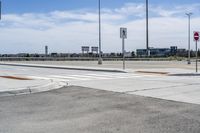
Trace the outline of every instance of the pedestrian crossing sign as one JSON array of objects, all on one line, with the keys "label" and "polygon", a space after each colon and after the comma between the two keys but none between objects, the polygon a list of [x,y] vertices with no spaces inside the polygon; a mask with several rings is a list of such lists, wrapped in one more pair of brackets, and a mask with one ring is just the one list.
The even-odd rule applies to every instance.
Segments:
[{"label": "pedestrian crossing sign", "polygon": [[120,38],[126,39],[127,37],[127,28],[120,28]]}]

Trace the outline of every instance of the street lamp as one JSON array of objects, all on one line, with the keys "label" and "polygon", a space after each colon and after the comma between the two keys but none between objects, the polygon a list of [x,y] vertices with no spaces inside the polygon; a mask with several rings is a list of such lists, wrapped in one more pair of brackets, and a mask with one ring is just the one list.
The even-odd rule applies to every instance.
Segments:
[{"label": "street lamp", "polygon": [[102,65],[102,57],[101,44],[101,0],[98,0],[99,14],[99,55],[98,64],[101,65]]},{"label": "street lamp", "polygon": [[188,64],[191,64],[190,57],[190,21],[191,15],[194,13],[186,13],[186,14],[188,17]]},{"label": "street lamp", "polygon": [[148,0],[146,0],[146,44],[147,56],[150,56],[149,45],[149,9]]}]

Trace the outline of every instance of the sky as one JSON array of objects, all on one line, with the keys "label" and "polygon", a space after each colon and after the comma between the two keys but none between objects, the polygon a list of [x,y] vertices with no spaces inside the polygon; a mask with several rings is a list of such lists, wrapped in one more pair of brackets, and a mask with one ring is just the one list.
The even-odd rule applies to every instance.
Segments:
[{"label": "sky", "polygon": [[[77,53],[81,52],[81,46],[98,46],[98,0],[2,0],[2,19],[0,22],[0,54],[25,53],[44,53],[45,44],[49,46],[49,52],[69,53]],[[168,48],[171,46],[177,46],[180,48],[188,48],[188,19],[185,13],[189,12],[193,13],[191,20],[191,46],[194,50],[195,46],[192,37],[193,31],[200,31],[200,4],[199,0],[149,0],[149,27],[150,47],[161,48]],[[126,51],[133,51],[140,48],[145,48],[146,44],[145,35],[145,0],[101,0],[102,6],[102,52],[121,52],[121,40],[119,34],[120,27],[128,27],[128,37],[125,42],[126,47]]]}]

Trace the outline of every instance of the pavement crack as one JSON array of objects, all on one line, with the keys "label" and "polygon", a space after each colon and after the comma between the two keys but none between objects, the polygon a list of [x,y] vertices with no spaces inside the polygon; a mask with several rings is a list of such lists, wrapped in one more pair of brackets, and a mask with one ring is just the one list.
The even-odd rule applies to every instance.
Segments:
[{"label": "pavement crack", "polygon": [[133,93],[143,91],[156,90],[166,89],[170,88],[183,87],[195,85],[200,85],[198,84],[187,84],[183,85],[176,85],[164,87],[155,88],[151,88],[139,90],[129,91],[123,92],[127,94],[129,93]]}]

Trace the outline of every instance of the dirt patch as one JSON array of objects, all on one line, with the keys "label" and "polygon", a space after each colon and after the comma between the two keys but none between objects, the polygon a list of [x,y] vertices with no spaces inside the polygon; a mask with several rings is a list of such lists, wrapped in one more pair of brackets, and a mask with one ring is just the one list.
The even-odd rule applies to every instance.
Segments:
[{"label": "dirt patch", "polygon": [[170,74],[167,72],[159,72],[147,71],[135,71],[138,73],[151,74],[166,75]]},{"label": "dirt patch", "polygon": [[32,79],[24,77],[20,77],[12,76],[0,76],[2,78],[12,79],[17,80],[32,80]]}]

